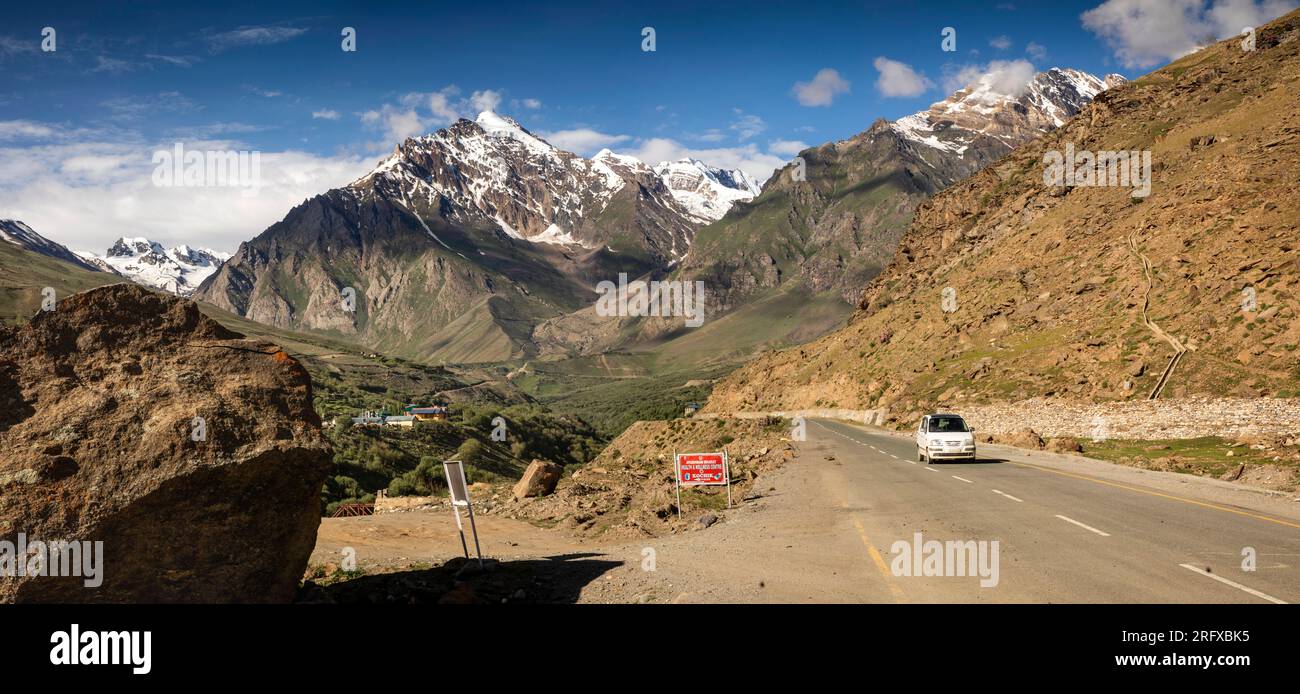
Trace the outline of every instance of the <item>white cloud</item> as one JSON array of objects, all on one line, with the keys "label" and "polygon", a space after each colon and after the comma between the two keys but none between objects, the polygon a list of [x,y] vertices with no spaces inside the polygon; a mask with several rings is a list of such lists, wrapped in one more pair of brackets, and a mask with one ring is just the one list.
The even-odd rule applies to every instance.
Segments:
[{"label": "white cloud", "polygon": [[429,108],[434,117],[442,124],[454,122],[461,114],[453,98],[460,93],[456,86],[452,85],[427,95]]},{"label": "white cloud", "polygon": [[998,50],[1004,51],[1011,47],[1012,43],[1009,37],[1002,35],[993,38],[989,40],[989,45]]},{"label": "white cloud", "polygon": [[533,98],[526,98],[520,101],[523,107],[530,110],[536,110],[542,108],[542,103],[540,100]]},{"label": "white cloud", "polygon": [[763,132],[766,128],[766,124],[763,119],[755,115],[745,113],[740,109],[734,109],[734,112],[737,116],[737,120],[730,124],[729,129],[737,133],[739,139],[744,140],[748,139]]},{"label": "white cloud", "polygon": [[575,129],[539,133],[541,137],[560,149],[588,156],[600,150],[633,139],[627,135],[619,135],[602,133],[588,128],[577,128]]},{"label": "white cloud", "polygon": [[824,68],[818,71],[811,82],[796,82],[792,90],[800,105],[812,107],[830,106],[836,95],[850,92],[850,83],[842,78],[836,70],[831,68]]},{"label": "white cloud", "polygon": [[499,92],[492,90],[474,91],[470,98],[470,104],[478,111],[496,111],[501,101],[501,96]]},{"label": "white cloud", "polygon": [[1025,51],[1033,60],[1040,61],[1044,60],[1047,55],[1047,51],[1045,47],[1035,42],[1031,41],[1026,46]]},{"label": "white cloud", "polygon": [[[353,155],[326,157],[296,151],[260,152],[260,187],[255,195],[245,195],[243,189],[212,187],[156,187],[152,181],[154,151],[171,148],[171,142],[150,143],[132,142],[128,135],[119,140],[66,141],[56,126],[47,126],[55,137],[25,147],[0,147],[0,218],[19,218],[44,235],[77,250],[101,253],[119,236],[145,236],[167,245],[182,243],[230,251],[282,218],[287,211],[307,198],[353,181],[374,166],[373,160]],[[246,149],[245,145],[230,141],[185,142],[186,149],[213,150]]]},{"label": "white cloud", "polygon": [[801,141],[795,140],[777,140],[768,143],[768,151],[773,154],[793,157],[809,147],[807,144]]},{"label": "white cloud", "polygon": [[884,97],[916,97],[935,85],[922,74],[916,72],[910,65],[883,57],[875,58],[873,65],[880,74],[876,82],[876,88]]},{"label": "white cloud", "polygon": [[623,150],[618,153],[634,156],[642,161],[653,165],[663,161],[673,161],[685,158],[697,159],[712,166],[730,169],[741,169],[761,183],[771,176],[772,172],[788,163],[786,158],[763,152],[753,143],[737,147],[701,149],[690,148],[670,138],[651,138],[639,141],[635,149]]},{"label": "white cloud", "polygon": [[340,116],[337,111],[330,109],[322,109],[311,112],[311,117],[314,119],[338,120]]},{"label": "white cloud", "polygon": [[963,66],[945,75],[944,88],[946,92],[952,93],[969,86],[974,88],[975,96],[982,95],[993,101],[1002,96],[1015,98],[1021,95],[1038,72],[1030,61],[1020,59],[1011,61],[993,60],[985,66],[971,65]]},{"label": "white cloud", "polygon": [[380,109],[364,112],[361,116],[362,123],[368,126],[382,131],[384,140],[381,147],[402,142],[409,138],[424,134],[430,129],[414,108],[403,108],[389,104],[384,104]]},{"label": "white cloud", "polygon": [[1256,27],[1297,7],[1293,0],[1220,0],[1208,2],[1204,0],[1109,0],[1081,15],[1083,26],[1107,41],[1120,62],[1129,68],[1149,68],[1185,55],[1212,41],[1238,34],[1245,26]]},{"label": "white cloud", "polygon": [[467,98],[460,96],[460,89],[453,84],[434,92],[412,92],[404,95],[395,103],[389,103],[360,114],[363,125],[382,133],[383,142],[374,143],[375,149],[386,149],[410,137],[426,134],[452,123],[461,118],[474,119],[482,110],[496,110],[502,100],[501,91],[489,89],[475,91]]}]

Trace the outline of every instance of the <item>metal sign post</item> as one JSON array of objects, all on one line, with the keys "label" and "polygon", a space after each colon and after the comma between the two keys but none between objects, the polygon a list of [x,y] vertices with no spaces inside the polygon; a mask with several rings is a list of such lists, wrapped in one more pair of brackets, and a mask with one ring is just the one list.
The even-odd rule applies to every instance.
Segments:
[{"label": "metal sign post", "polygon": [[680,455],[675,452],[674,455],[674,475],[677,501],[676,506],[678,519],[680,520],[681,516],[681,490],[680,481],[681,477],[680,468]]},{"label": "metal sign post", "polygon": [[447,482],[452,505],[465,557],[469,558],[467,545],[463,530],[459,507],[464,506],[467,510],[475,543],[476,553],[480,569],[484,569],[471,501],[469,497],[467,481],[465,476],[462,461],[444,461],[444,477]]},{"label": "metal sign post", "polygon": [[725,449],[719,453],[674,453],[678,516],[681,517],[681,487],[686,486],[727,486],[728,508],[732,508],[732,497],[730,481],[728,454]]},{"label": "metal sign post", "polygon": [[724,446],[723,453],[723,458],[724,472],[726,479],[728,502],[728,509],[732,508],[732,494],[730,482],[729,461],[729,456],[727,451]]}]

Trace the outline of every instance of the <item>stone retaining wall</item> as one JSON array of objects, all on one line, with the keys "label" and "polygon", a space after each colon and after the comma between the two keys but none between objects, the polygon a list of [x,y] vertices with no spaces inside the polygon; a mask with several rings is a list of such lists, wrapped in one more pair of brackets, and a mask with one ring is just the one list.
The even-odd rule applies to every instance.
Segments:
[{"label": "stone retaining wall", "polygon": [[1100,439],[1180,439],[1213,436],[1232,438],[1243,436],[1292,436],[1300,433],[1300,399],[1257,398],[1243,399],[1202,398],[1092,403],[1073,402],[1051,399],[1039,399],[1004,404],[954,406],[948,410],[962,415],[978,433],[1006,434],[1028,427],[1044,437],[1070,437]]},{"label": "stone retaining wall", "polygon": [[[1191,398],[1092,403],[1053,399],[1035,399],[1018,402],[944,407],[941,411],[961,414],[978,433],[1005,434],[1028,428],[1047,438],[1067,437],[1099,439],[1181,439],[1214,436],[1229,438],[1244,436],[1300,436],[1300,398]],[[836,419],[883,427],[887,412],[882,410],[806,409],[786,411],[734,413],[736,418],[756,418],[770,416]],[[715,413],[699,413],[696,418],[709,418],[721,416]]]}]

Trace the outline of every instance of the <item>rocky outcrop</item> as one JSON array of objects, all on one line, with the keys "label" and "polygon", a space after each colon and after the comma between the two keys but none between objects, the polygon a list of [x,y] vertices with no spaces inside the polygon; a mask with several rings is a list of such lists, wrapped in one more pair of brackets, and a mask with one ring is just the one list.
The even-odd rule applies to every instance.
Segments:
[{"label": "rocky outcrop", "polygon": [[513,487],[513,497],[517,500],[532,497],[544,496],[551,493],[555,488],[563,473],[563,468],[556,463],[535,459],[530,464],[517,484]]},{"label": "rocky outcrop", "polygon": [[124,283],[72,295],[20,328],[0,331],[0,542],[102,542],[102,585],[91,589],[82,578],[30,576],[0,580],[0,602],[278,602],[291,600],[314,544],[319,521],[319,492],[331,457],[312,404],[311,380],[302,365],[272,344],[243,339],[200,313],[196,304]]}]

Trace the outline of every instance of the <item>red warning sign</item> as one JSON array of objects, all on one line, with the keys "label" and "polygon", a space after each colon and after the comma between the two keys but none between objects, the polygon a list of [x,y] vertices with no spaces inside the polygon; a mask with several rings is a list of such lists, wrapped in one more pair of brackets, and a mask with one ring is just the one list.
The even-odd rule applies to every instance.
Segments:
[{"label": "red warning sign", "polygon": [[676,455],[677,478],[680,486],[724,485],[729,483],[725,453],[689,453]]}]

